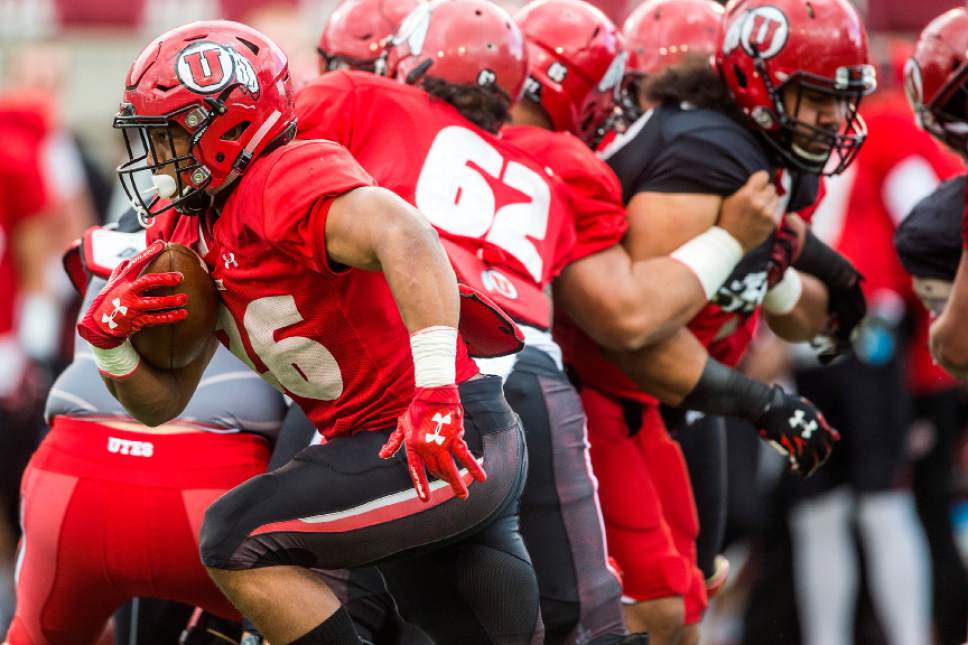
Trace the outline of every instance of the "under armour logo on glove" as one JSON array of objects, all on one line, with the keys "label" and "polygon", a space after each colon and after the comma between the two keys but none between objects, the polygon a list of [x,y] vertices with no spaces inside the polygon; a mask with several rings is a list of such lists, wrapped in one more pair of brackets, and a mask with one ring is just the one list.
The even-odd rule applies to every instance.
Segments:
[{"label": "under armour logo on glove", "polygon": [[409,407],[398,419],[398,424],[379,454],[384,460],[392,457],[401,446],[405,446],[410,475],[419,498],[425,502],[431,500],[427,472],[449,484],[458,498],[465,499],[468,495],[467,486],[455,463],[455,459],[464,467],[473,479],[484,482],[487,474],[469,449],[463,438],[463,411],[457,385],[446,385],[435,387],[416,388],[414,397]]},{"label": "under armour logo on glove", "polygon": [[840,439],[839,433],[828,425],[821,412],[809,400],[786,392],[778,385],[773,385],[770,401],[764,412],[753,421],[762,437],[789,460],[791,469],[805,477],[810,475],[826,461],[833,449],[833,443]]},{"label": "under armour logo on glove", "polygon": [[805,421],[806,414],[804,410],[798,409],[789,420],[790,427],[795,429],[799,427],[802,428],[800,435],[804,440],[809,440],[818,426],[817,422],[815,420]]},{"label": "under armour logo on glove", "polygon": [[114,330],[119,326],[114,319],[116,315],[120,314],[121,316],[125,316],[128,311],[128,307],[122,306],[120,298],[114,298],[111,302],[114,308],[110,315],[106,314],[102,314],[101,323],[107,325],[110,330]]},{"label": "under armour logo on glove", "polygon": [[449,425],[451,422],[451,414],[442,415],[439,413],[435,413],[431,419],[437,424],[434,433],[425,433],[425,441],[429,443],[434,442],[438,445],[442,445],[446,438],[440,434],[441,428],[445,425]]},{"label": "under armour logo on glove", "polygon": [[170,287],[179,284],[184,276],[177,272],[139,274],[166,246],[164,242],[156,241],[137,255],[118,264],[100,293],[96,296],[77,327],[79,335],[95,347],[102,349],[112,349],[122,345],[127,338],[144,327],[175,323],[187,317],[187,295],[147,296],[143,294],[159,287]]}]

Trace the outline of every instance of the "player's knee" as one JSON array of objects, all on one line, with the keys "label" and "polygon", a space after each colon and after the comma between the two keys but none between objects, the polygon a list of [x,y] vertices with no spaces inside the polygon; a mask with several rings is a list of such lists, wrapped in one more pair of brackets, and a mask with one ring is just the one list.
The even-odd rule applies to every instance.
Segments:
[{"label": "player's knee", "polygon": [[684,603],[682,597],[674,596],[641,602],[625,606],[626,625],[630,631],[639,632],[649,632],[652,645],[676,644],[682,635],[685,615]]},{"label": "player's knee", "polygon": [[217,570],[227,565],[232,558],[236,549],[246,536],[246,532],[239,525],[239,519],[246,509],[245,502],[231,491],[214,502],[205,512],[200,534],[200,552],[202,563],[211,570]]}]

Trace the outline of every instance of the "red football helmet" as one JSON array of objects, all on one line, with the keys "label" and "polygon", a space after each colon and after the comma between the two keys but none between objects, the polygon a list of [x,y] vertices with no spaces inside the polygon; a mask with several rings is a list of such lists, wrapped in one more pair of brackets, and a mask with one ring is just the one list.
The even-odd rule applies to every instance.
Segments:
[{"label": "red football helmet", "polygon": [[343,0],[326,21],[317,48],[320,55],[320,73],[345,68],[376,72],[378,61],[382,55],[387,42],[410,12],[417,7],[421,0]]},{"label": "red football helmet", "polygon": [[[726,17],[722,24],[716,64],[735,101],[788,165],[805,172],[828,175],[842,172],[856,155],[866,137],[866,126],[857,112],[861,98],[877,88],[874,67],[869,64],[866,31],[854,8],[845,0],[731,0],[726,7]],[[799,119],[801,102],[822,95],[835,98],[845,115],[837,130]],[[783,100],[785,90],[790,87],[796,90],[795,107],[788,111]],[[827,163],[836,154],[836,163]],[[802,144],[804,136],[810,143]]]},{"label": "red football helmet", "polygon": [[527,39],[531,61],[528,81],[525,88],[526,95],[541,106],[549,117],[555,130],[568,131],[590,144],[599,136],[607,120],[613,113],[624,73],[625,53],[618,29],[603,12],[583,0],[536,0],[522,7],[515,17]]},{"label": "red football helmet", "polygon": [[[129,159],[117,168],[125,191],[140,216],[153,216],[172,207],[183,213],[200,213],[209,207],[213,195],[231,184],[267,146],[291,139],[295,132],[294,102],[286,55],[263,34],[244,25],[227,21],[195,22],[166,32],[145,48],[132,65],[126,77],[123,102],[113,124],[123,132]],[[176,151],[175,127],[187,132],[191,142],[188,150]],[[171,168],[174,178],[160,171]]]},{"label": "red football helmet", "polygon": [[624,23],[623,36],[629,53],[628,73],[642,76],[653,74],[667,67],[678,63],[687,55],[713,56],[717,48],[720,25],[724,14],[723,6],[714,0],[646,0],[631,13]]},{"label": "red football helmet", "polygon": [[489,0],[436,0],[420,5],[408,16],[390,41],[387,52],[387,74],[409,84],[416,83],[425,76],[460,85],[474,85],[499,89],[513,102],[519,98],[527,72],[528,56],[520,29],[508,13]]},{"label": "red football helmet", "polygon": [[934,19],[921,33],[913,55],[907,62],[904,72],[905,91],[921,127],[948,145],[963,157],[968,158],[968,90],[968,9],[960,7],[948,11]]}]

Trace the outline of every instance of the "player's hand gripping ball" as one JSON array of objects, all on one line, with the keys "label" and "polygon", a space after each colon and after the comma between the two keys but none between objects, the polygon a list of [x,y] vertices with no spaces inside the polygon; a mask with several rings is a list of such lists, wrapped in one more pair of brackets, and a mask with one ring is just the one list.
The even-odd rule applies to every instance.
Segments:
[{"label": "player's hand gripping ball", "polygon": [[181,274],[181,281],[173,285],[162,285],[148,289],[145,294],[152,297],[185,297],[184,307],[188,312],[186,317],[171,324],[147,326],[133,335],[131,339],[135,348],[147,362],[156,367],[167,370],[182,368],[194,361],[204,350],[215,329],[217,314],[217,296],[214,282],[202,260],[194,251],[183,245],[169,243],[141,272],[142,278],[157,275]]},{"label": "player's hand gripping ball", "polygon": [[197,255],[186,247],[156,241],[134,257],[124,260],[115,268],[104,287],[93,301],[77,327],[79,334],[93,346],[105,350],[114,349],[130,338],[143,359],[161,369],[172,369],[186,365],[199,356],[215,326],[216,303],[213,283]]}]

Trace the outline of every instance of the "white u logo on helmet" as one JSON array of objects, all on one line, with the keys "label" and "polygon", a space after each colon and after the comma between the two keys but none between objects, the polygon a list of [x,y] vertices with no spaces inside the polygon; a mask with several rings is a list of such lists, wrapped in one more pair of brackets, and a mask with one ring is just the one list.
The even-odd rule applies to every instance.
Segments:
[{"label": "white u logo on helmet", "polygon": [[789,23],[784,13],[778,8],[771,6],[762,6],[748,10],[730,25],[723,43],[723,52],[727,54],[741,45],[746,53],[752,56],[758,54],[761,58],[768,59],[778,54],[786,44],[789,36]]},{"label": "white u logo on helmet", "polygon": [[196,93],[210,94],[219,92],[234,82],[242,84],[252,93],[258,92],[259,87],[254,68],[248,59],[228,47],[208,41],[193,42],[179,53],[176,64],[176,73],[181,83]]}]

